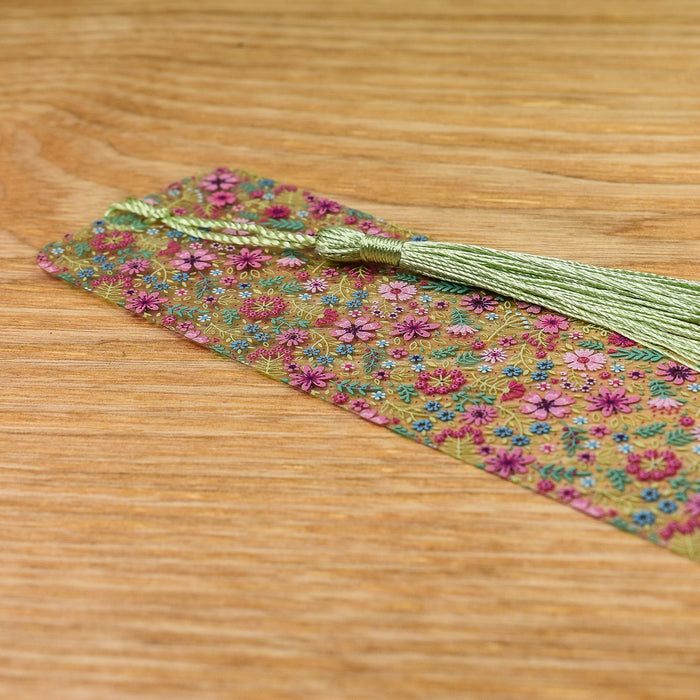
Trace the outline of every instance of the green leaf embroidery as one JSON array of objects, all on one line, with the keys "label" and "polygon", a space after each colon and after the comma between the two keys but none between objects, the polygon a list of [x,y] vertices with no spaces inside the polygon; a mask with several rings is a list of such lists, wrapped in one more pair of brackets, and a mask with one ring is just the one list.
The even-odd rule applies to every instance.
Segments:
[{"label": "green leaf embroidery", "polygon": [[666,426],[666,422],[656,422],[649,425],[640,427],[632,433],[636,435],[643,438],[649,438],[662,432]]},{"label": "green leaf embroidery", "polygon": [[362,359],[365,372],[369,374],[374,371],[377,366],[387,355],[386,351],[374,349],[375,348],[368,348],[363,354]]},{"label": "green leaf embroidery", "polygon": [[459,346],[455,345],[449,345],[432,351],[431,356],[437,359],[444,359],[455,356]]},{"label": "green leaf embroidery", "polygon": [[645,348],[631,347],[633,348],[620,348],[611,353],[611,356],[617,358],[622,358],[634,361],[645,361],[655,363],[659,362],[666,357],[659,351]]},{"label": "green leaf embroidery", "polygon": [[590,349],[597,351],[602,351],[605,349],[605,345],[601,342],[590,339],[584,339],[579,342],[578,346],[583,348]]},{"label": "green leaf embroidery", "polygon": [[617,517],[610,521],[611,524],[620,529],[627,532],[632,533],[636,533],[638,528],[619,517]]},{"label": "green leaf embroidery", "polygon": [[606,475],[613,487],[619,491],[623,492],[627,484],[632,482],[632,479],[629,477],[624,469],[618,469],[608,468]]},{"label": "green leaf embroidery", "polygon": [[390,426],[390,429],[402,436],[410,438],[414,438],[415,434],[403,426],[399,425],[395,426]]},{"label": "green leaf embroidery", "polygon": [[438,292],[462,295],[467,294],[473,291],[473,287],[460,283],[441,280],[431,280],[423,287],[426,289]]},{"label": "green leaf embroidery", "polygon": [[350,216],[353,216],[359,219],[370,219],[373,217],[369,214],[356,209],[348,208],[347,211]]},{"label": "green leaf embroidery", "polygon": [[291,281],[281,285],[279,289],[280,293],[285,294],[294,294],[300,292],[303,288],[295,281]]},{"label": "green leaf embroidery", "polygon": [[238,311],[234,309],[225,307],[221,311],[221,317],[224,322],[225,323],[230,326],[234,325],[236,321],[241,317]]},{"label": "green leaf embroidery", "polygon": [[459,354],[456,359],[456,363],[461,366],[472,366],[478,364],[483,361],[483,358],[476,356],[472,350]]},{"label": "green leaf embroidery", "polygon": [[307,227],[304,221],[288,219],[273,219],[271,220],[266,220],[259,223],[269,228],[292,231],[299,231]]},{"label": "green leaf embroidery", "polygon": [[668,398],[671,397],[676,396],[676,392],[672,390],[670,386],[667,382],[660,380],[651,380],[649,384],[652,397]]},{"label": "green leaf embroidery", "polygon": [[346,393],[352,396],[358,394],[365,397],[368,392],[380,390],[382,387],[373,385],[371,382],[362,383],[357,381],[349,380],[342,380],[335,383],[339,391]]},{"label": "green leaf embroidery", "polygon": [[166,307],[170,315],[178,316],[176,317],[181,318],[186,318],[193,319],[195,315],[201,313],[201,309],[197,307],[191,307],[179,304],[175,305]]},{"label": "green leaf embroidery", "polygon": [[399,384],[397,387],[397,392],[400,398],[404,403],[409,404],[414,396],[418,396],[418,392],[413,385],[409,384]]},{"label": "green leaf embroidery", "polygon": [[561,440],[569,458],[573,456],[583,440],[583,436],[587,433],[585,429],[564,425]]},{"label": "green leaf embroidery", "polygon": [[473,321],[470,315],[466,312],[459,309],[454,309],[451,313],[451,321],[452,325],[472,325]]},{"label": "green leaf embroidery", "polygon": [[558,483],[563,479],[570,483],[573,483],[574,478],[587,476],[591,475],[589,471],[579,471],[576,467],[566,468],[563,466],[556,466],[552,463],[542,467],[534,467],[539,472],[543,479],[550,479]]},{"label": "green leaf embroidery", "polygon": [[270,288],[275,286],[279,284],[285,277],[278,275],[277,276],[267,277],[259,280],[258,284],[264,288]]},{"label": "green leaf embroidery", "polygon": [[680,428],[667,432],[666,439],[667,444],[679,447],[686,445],[694,441],[694,437],[681,428]]}]

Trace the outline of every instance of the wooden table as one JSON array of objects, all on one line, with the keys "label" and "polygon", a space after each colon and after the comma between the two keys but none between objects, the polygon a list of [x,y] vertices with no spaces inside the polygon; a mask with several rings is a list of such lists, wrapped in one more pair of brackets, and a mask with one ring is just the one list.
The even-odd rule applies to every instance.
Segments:
[{"label": "wooden table", "polygon": [[241,167],[316,190],[434,236],[698,279],[700,221],[700,5],[694,0],[558,2],[554,0],[343,1],[113,0],[3,0],[0,12],[0,320],[0,698],[694,698],[700,687],[700,567],[644,542],[288,389],[40,273],[33,261],[36,248],[100,216],[111,202],[215,165]]}]

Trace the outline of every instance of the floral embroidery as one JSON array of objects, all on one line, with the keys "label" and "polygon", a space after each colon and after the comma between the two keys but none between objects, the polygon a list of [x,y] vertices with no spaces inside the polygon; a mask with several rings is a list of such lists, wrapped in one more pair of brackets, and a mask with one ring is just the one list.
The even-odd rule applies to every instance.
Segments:
[{"label": "floral embroidery", "polygon": [[[534,305],[455,283],[428,279],[380,266],[333,265],[312,252],[241,247],[197,240],[168,227],[125,215],[99,221],[44,248],[37,260],[43,269],[213,350],[424,445],[429,446],[700,561],[700,373],[620,335],[586,325]],[[353,226],[371,235],[410,238],[415,234],[334,201],[242,171],[218,170],[174,183],[146,200],[179,214],[257,222],[310,235],[331,224]]]}]

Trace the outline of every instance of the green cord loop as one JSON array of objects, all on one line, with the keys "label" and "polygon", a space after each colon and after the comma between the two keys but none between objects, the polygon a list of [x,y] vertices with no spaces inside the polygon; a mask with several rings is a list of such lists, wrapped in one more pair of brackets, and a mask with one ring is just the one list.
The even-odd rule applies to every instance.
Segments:
[{"label": "green cord loop", "polygon": [[172,215],[168,209],[156,207],[142,200],[131,198],[108,208],[106,219],[125,212],[138,215],[147,221],[167,226],[194,237],[234,245],[253,245],[295,249],[314,248],[320,256],[338,262],[371,262],[398,267],[423,275],[491,290],[502,295],[519,299],[616,331],[683,364],[700,368],[700,283],[653,274],[605,268],[559,259],[451,243],[407,241],[369,235],[348,227],[339,226],[322,229],[316,236],[274,229],[250,222]]}]

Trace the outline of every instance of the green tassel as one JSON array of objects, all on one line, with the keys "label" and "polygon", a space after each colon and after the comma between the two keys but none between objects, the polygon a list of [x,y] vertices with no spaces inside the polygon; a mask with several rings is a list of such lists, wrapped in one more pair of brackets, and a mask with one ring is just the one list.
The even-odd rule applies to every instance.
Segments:
[{"label": "green tassel", "polygon": [[[620,333],[681,363],[700,368],[700,283],[648,273],[606,268],[561,259],[445,242],[407,241],[368,235],[347,227],[331,227],[321,230],[317,236],[268,229],[257,224],[174,216],[166,209],[154,207],[137,198],[110,207],[107,217],[118,212],[130,212],[179,230],[194,237],[230,244],[293,248],[298,249],[314,247],[321,256],[339,262],[361,261],[392,265],[423,275],[491,290],[497,293],[541,306]],[[235,230],[253,235],[236,235]]]}]

